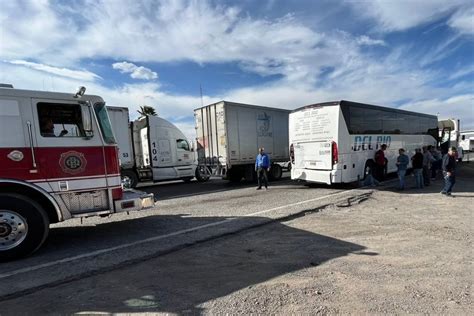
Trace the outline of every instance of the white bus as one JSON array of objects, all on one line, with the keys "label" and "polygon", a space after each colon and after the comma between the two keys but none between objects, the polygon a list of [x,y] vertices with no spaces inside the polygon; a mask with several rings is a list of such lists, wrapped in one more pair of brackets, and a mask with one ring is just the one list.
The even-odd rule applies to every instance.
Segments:
[{"label": "white bus", "polygon": [[341,100],[341,101],[314,104],[302,107],[291,112],[289,118],[289,130],[290,156],[292,164],[291,173],[291,179],[330,184],[337,183],[347,183],[363,179],[373,164],[373,159],[376,151],[385,143],[388,147],[385,153],[387,164],[386,173],[396,172],[396,160],[399,148],[404,148],[409,158],[414,154],[415,148],[419,148],[425,145],[437,145],[438,129],[436,116],[412,112],[390,108]]}]

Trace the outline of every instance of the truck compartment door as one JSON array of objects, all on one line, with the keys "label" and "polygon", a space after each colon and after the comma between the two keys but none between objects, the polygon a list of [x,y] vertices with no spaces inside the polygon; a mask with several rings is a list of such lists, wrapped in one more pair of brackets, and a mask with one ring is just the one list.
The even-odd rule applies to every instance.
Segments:
[{"label": "truck compartment door", "polygon": [[319,141],[315,142],[307,142],[297,143],[294,147],[295,167],[304,169],[325,170],[332,170],[331,142],[327,141]]}]

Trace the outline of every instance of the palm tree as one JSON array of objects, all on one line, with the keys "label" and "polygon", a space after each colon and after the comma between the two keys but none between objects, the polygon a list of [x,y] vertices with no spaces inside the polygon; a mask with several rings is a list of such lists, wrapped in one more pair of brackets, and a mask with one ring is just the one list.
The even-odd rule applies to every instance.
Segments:
[{"label": "palm tree", "polygon": [[142,105],[144,106],[140,106],[140,110],[137,110],[138,113],[142,115],[140,116],[145,116],[149,115],[153,116],[157,116],[156,110],[152,107],[147,105]]}]

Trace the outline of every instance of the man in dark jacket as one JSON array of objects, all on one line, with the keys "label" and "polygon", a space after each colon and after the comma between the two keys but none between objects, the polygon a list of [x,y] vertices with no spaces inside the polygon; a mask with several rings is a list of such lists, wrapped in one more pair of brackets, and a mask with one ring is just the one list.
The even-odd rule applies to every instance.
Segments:
[{"label": "man in dark jacket", "polygon": [[420,148],[416,148],[415,151],[415,155],[411,158],[412,162],[413,172],[415,178],[416,188],[420,189],[424,187],[423,177],[422,173],[423,167],[423,155]]},{"label": "man in dark jacket", "polygon": [[451,147],[446,155],[442,158],[442,169],[445,182],[444,187],[440,194],[444,194],[447,196],[451,196],[451,192],[455,182],[456,160],[457,148],[455,147]]},{"label": "man in dark jacket", "polygon": [[376,151],[374,158],[375,164],[375,170],[374,174],[375,178],[379,181],[384,181],[386,162],[384,152],[387,148],[387,144],[382,144],[380,149]]}]

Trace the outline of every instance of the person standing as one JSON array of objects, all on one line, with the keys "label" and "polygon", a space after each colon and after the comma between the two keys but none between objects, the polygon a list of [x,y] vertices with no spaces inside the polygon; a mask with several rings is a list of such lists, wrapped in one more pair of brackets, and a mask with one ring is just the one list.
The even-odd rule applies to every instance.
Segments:
[{"label": "person standing", "polygon": [[440,193],[447,196],[451,196],[452,189],[455,183],[456,158],[457,151],[457,147],[451,147],[448,152],[443,158],[442,163],[442,170],[445,182],[444,188]]},{"label": "person standing", "polygon": [[399,180],[399,190],[404,190],[405,188],[405,177],[406,171],[409,161],[408,157],[409,156],[405,155],[405,151],[402,147],[400,150],[399,148],[399,155],[397,158],[397,163],[396,161],[397,169],[397,173]]},{"label": "person standing", "polygon": [[259,148],[259,153],[256,158],[255,167],[255,171],[257,172],[258,180],[258,185],[257,190],[260,190],[262,185],[262,180],[266,190],[267,188],[268,190],[268,173],[270,170],[270,159],[268,155],[264,152],[264,148],[262,147],[263,148]]},{"label": "person standing", "polygon": [[412,158],[412,162],[413,172],[415,178],[416,188],[420,189],[424,187],[423,176],[422,177],[423,163],[423,155],[420,148],[416,148],[415,150],[415,154]]},{"label": "person standing", "polygon": [[374,158],[375,162],[375,175],[374,173],[375,178],[379,181],[383,181],[384,180],[385,168],[386,163],[384,151],[386,150],[387,146],[386,144],[382,144],[380,149],[376,151]]},{"label": "person standing", "polygon": [[422,146],[423,152],[423,172],[422,170],[424,184],[425,186],[429,186],[431,177],[430,172],[431,164],[434,160],[427,146]]},{"label": "person standing", "polygon": [[431,180],[436,180],[436,178],[438,171],[440,168],[442,159],[441,154],[436,148],[435,146],[429,146],[428,148],[433,157],[433,161],[431,165]]}]

